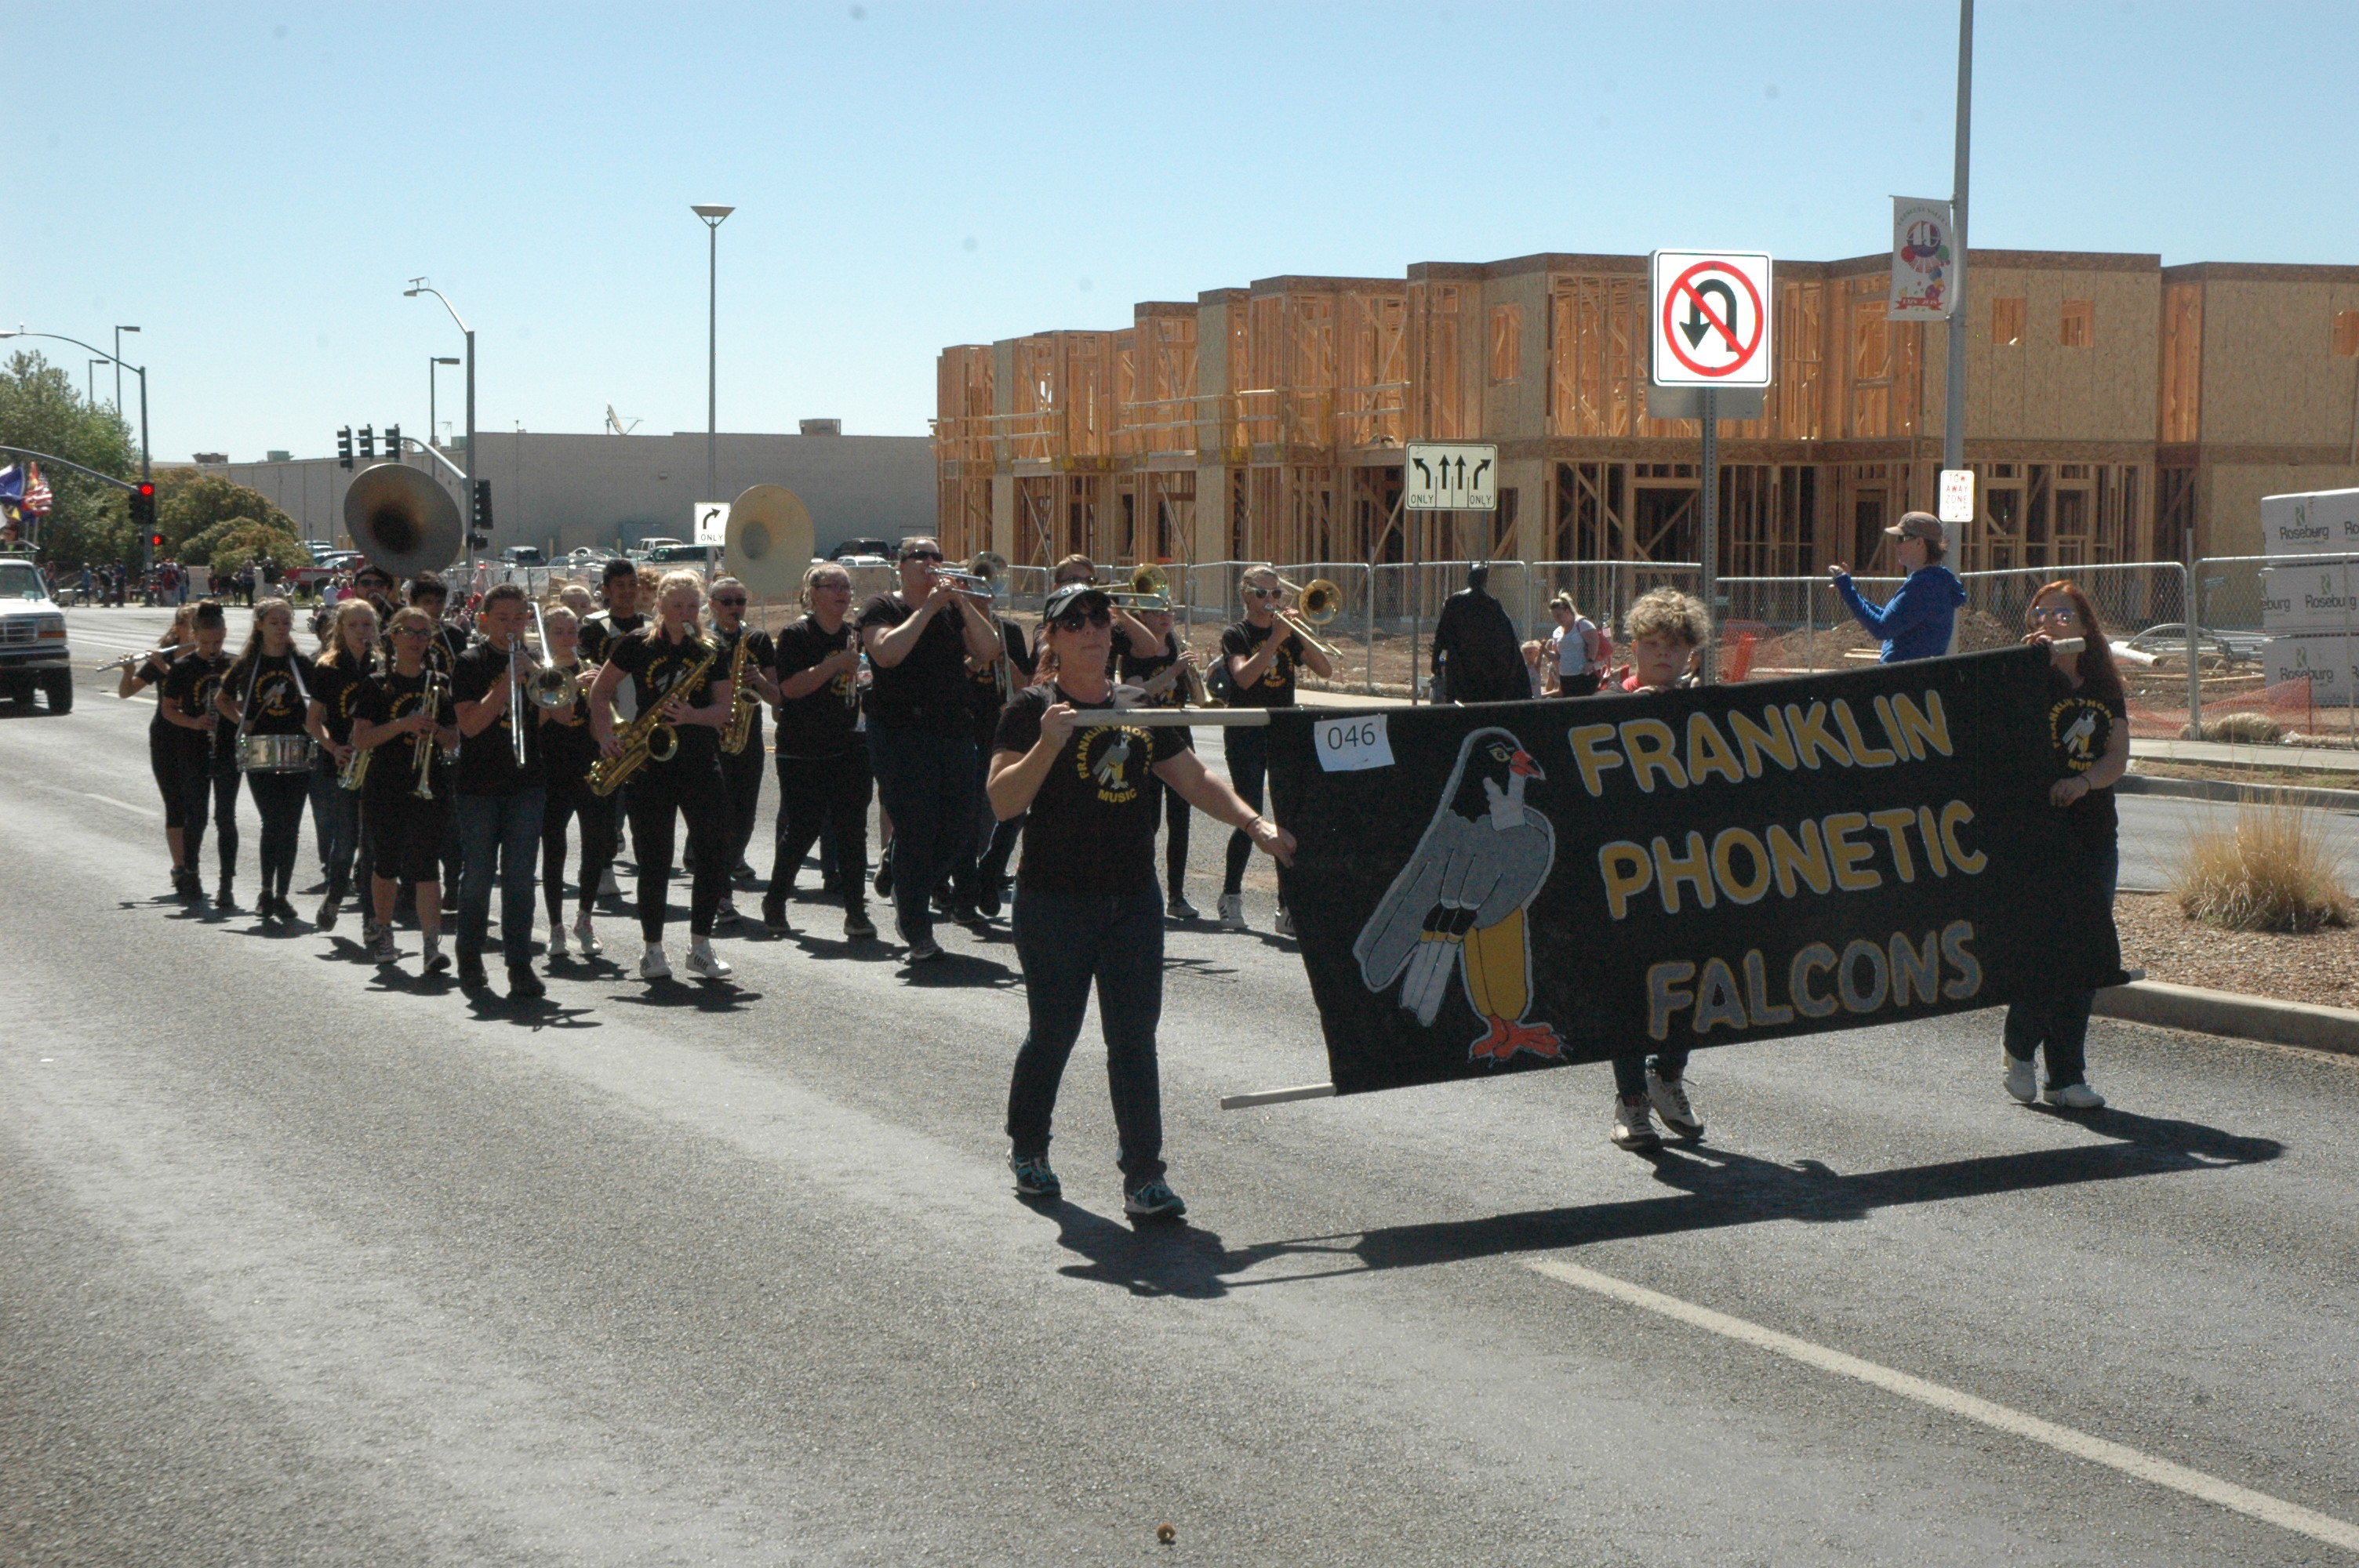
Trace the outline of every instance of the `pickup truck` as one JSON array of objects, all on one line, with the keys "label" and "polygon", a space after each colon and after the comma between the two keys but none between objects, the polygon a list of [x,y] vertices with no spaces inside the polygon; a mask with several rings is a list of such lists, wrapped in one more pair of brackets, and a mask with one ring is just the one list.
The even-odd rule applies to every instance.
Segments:
[{"label": "pickup truck", "polygon": [[37,688],[45,695],[49,712],[60,715],[71,711],[74,691],[65,616],[49,591],[46,578],[33,559],[19,556],[0,556],[0,697],[28,705]]}]

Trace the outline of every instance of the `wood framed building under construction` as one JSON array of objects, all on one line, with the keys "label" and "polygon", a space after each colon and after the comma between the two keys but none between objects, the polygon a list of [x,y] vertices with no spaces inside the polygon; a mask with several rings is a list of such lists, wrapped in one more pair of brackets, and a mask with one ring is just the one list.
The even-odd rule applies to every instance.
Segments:
[{"label": "wood framed building under construction", "polygon": [[[1466,559],[1694,561],[1699,547],[1698,423],[1647,416],[1647,257],[1549,254],[1489,264],[1420,264],[1402,279],[1287,276],[1136,308],[1127,328],[1051,331],[941,351],[934,435],[941,541],[954,556],[991,547],[1023,564],[1080,552],[1103,561]],[[2154,254],[1973,251],[1970,259],[1967,462],[1977,470],[1979,518],[1965,537],[1960,568],[2053,567],[2257,551],[2260,494],[2359,484],[2359,267],[2203,264],[2165,268]],[[1775,265],[1776,376],[1761,419],[1722,422],[1722,570],[1732,577],[1811,574],[1833,561],[1888,566],[1883,527],[1907,509],[1932,507],[1944,419],[1946,329],[1886,320],[1889,258]],[[1490,515],[1400,513],[1402,447],[1411,440],[1483,440],[1501,447],[1499,509]]]}]

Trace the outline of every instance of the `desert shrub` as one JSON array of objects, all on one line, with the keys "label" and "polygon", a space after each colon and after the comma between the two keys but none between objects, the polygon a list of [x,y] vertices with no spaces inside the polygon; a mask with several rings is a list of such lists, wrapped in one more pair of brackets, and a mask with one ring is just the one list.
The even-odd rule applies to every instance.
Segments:
[{"label": "desert shrub", "polygon": [[2189,918],[2233,930],[2306,933],[2350,923],[2350,902],[2337,877],[2335,852],[2316,810],[2294,805],[2267,803],[2249,797],[2240,802],[2232,823],[2210,822],[2190,829],[2181,854],[2170,871],[2171,892]]},{"label": "desert shrub", "polygon": [[2180,738],[2217,742],[2256,744],[2277,744],[2283,739],[2283,730],[2274,719],[2264,714],[2246,712],[2231,714],[2203,721],[2200,737],[2192,733],[2193,726],[2181,726]]}]

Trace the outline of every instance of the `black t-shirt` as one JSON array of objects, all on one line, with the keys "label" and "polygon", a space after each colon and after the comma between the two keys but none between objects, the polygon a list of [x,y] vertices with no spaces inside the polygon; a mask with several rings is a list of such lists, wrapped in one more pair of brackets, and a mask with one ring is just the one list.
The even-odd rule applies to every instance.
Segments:
[{"label": "black t-shirt", "polygon": [[[172,704],[185,719],[201,719],[212,711],[222,678],[233,662],[225,652],[209,656],[191,652],[177,660],[166,676],[159,702]],[[211,749],[215,738],[204,732],[173,726],[181,744],[197,752]],[[225,734],[229,728],[224,721],[217,732]]]},{"label": "black t-shirt", "polygon": [[741,626],[737,633],[723,633],[715,628],[705,633],[723,652],[717,673],[725,679],[733,668],[739,638],[745,641],[748,694],[756,700],[745,754],[757,753],[763,730],[758,690],[750,677],[754,671],[771,672],[777,662],[776,647],[769,633],[763,629]]},{"label": "black t-shirt", "polygon": [[978,744],[988,749],[995,737],[1000,714],[1005,704],[1001,682],[1006,678],[1010,694],[1028,684],[1030,672],[1023,629],[1010,622],[995,618],[1007,665],[1004,671],[999,661],[968,671],[969,697],[975,721],[975,738]]},{"label": "black t-shirt", "polygon": [[[2116,724],[2127,723],[2125,702],[2120,695],[2099,697],[2086,682],[2076,691],[2068,677],[2050,666],[2047,729],[2058,779],[2085,773],[2104,757]],[[2112,847],[2117,840],[2117,812],[2113,787],[2093,788],[2066,810],[2067,820],[2079,842],[2094,850]]]},{"label": "black t-shirt", "polygon": [[258,655],[253,662],[238,661],[224,674],[234,698],[242,705],[245,733],[264,735],[298,734],[304,732],[309,692],[312,689],[313,665],[307,654],[291,653],[277,656]]},{"label": "black t-shirt", "polygon": [[[1093,706],[1104,711],[1104,720],[1081,719],[1034,797],[1027,821],[1018,889],[1085,896],[1118,895],[1133,892],[1154,880],[1154,840],[1162,808],[1150,768],[1180,753],[1179,731],[1168,727],[1119,724],[1109,703]],[[1056,701],[1082,705],[1059,687],[1033,687],[1017,693],[1002,713],[992,750],[1024,754],[1039,740],[1042,714]]]},{"label": "black t-shirt", "polygon": [[589,721],[590,709],[586,693],[590,681],[583,665],[579,662],[567,668],[585,692],[569,708],[558,710],[545,722],[538,724],[537,733],[546,779],[551,787],[583,782],[599,752]]},{"label": "black t-shirt", "polygon": [[647,616],[641,615],[617,618],[610,611],[602,611],[590,616],[582,622],[579,645],[584,658],[592,663],[603,663],[607,658],[612,643],[619,638],[639,632],[647,626]]},{"label": "black t-shirt", "polygon": [[333,663],[321,662],[314,664],[311,680],[311,697],[323,707],[323,726],[331,739],[338,744],[350,744],[352,729],[368,677],[364,670],[347,664],[341,654]]},{"label": "black t-shirt", "polygon": [[173,729],[164,716],[163,687],[170,673],[169,665],[150,657],[141,664],[133,677],[138,686],[156,687],[158,694],[158,703],[150,721],[151,733],[171,733]]},{"label": "black t-shirt", "polygon": [[[1300,638],[1290,631],[1259,682],[1249,687],[1237,683],[1231,706],[1276,708],[1295,706],[1295,673],[1306,652]],[[1232,624],[1222,636],[1221,654],[1225,662],[1233,655],[1249,661],[1278,628],[1278,623],[1258,628],[1247,621]]]},{"label": "black t-shirt", "polygon": [[[783,699],[779,708],[776,752],[781,757],[813,759],[838,756],[858,745],[857,728],[859,713],[858,673],[857,667],[841,673],[802,697]],[[808,614],[779,632],[775,644],[777,677],[779,681],[816,666],[842,652],[857,646],[857,634],[848,621],[831,634]]]},{"label": "black t-shirt", "polygon": [[[1142,654],[1133,651],[1127,641],[1118,661],[1120,680],[1125,685],[1141,686],[1163,674],[1178,663],[1180,644],[1176,629],[1167,636],[1163,649]],[[1188,692],[1186,680],[1178,678],[1163,690],[1143,700],[1147,706],[1175,708],[1184,707]],[[1192,735],[1184,728],[1170,730],[1183,748],[1192,749]]]},{"label": "black t-shirt", "polygon": [[[538,733],[538,710],[527,695],[481,731],[462,738],[454,776],[455,791],[464,795],[498,796],[544,787],[546,782]],[[483,702],[508,677],[509,656],[487,640],[475,643],[456,660],[451,678],[452,703]],[[526,762],[521,768],[516,764],[513,726],[519,719],[519,708],[525,726]]]},{"label": "black t-shirt", "polygon": [[[877,724],[962,738],[968,734],[973,713],[962,614],[955,605],[944,604],[930,618],[907,658],[890,668],[872,657],[871,716]],[[916,611],[897,593],[875,596],[864,606],[854,622],[864,636],[871,629],[891,629],[909,620]]]},{"label": "black t-shirt", "polygon": [[[614,639],[605,660],[624,671],[630,680],[639,714],[678,694],[692,708],[710,707],[712,687],[727,677],[725,662],[715,644],[701,634],[690,634],[677,643],[636,634]],[[705,724],[677,726],[680,759],[716,755],[720,731]],[[691,683],[688,675],[709,655],[712,661]]]},{"label": "black t-shirt", "polygon": [[[404,676],[395,670],[365,684],[356,705],[357,717],[372,724],[383,724],[409,715],[420,709],[429,679],[434,685],[437,729],[456,723],[448,680],[430,669],[415,676]],[[446,767],[434,733],[397,735],[378,742],[369,768],[364,793],[366,799],[388,798],[411,791],[416,785],[421,748],[436,748],[433,787],[440,793],[446,787]]]}]

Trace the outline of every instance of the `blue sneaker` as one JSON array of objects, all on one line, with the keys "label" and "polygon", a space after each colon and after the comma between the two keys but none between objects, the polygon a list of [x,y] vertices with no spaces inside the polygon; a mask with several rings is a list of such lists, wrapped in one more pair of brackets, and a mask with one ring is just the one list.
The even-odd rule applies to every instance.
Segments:
[{"label": "blue sneaker", "polygon": [[1044,1156],[1026,1156],[1011,1154],[1008,1163],[1014,1174],[1017,1195],[1027,1197],[1058,1197],[1061,1195],[1061,1184]]},{"label": "blue sneaker", "polygon": [[1125,1212],[1133,1217],[1175,1218],[1184,1215],[1186,1208],[1184,1202],[1163,1179],[1157,1178],[1125,1193]]}]

